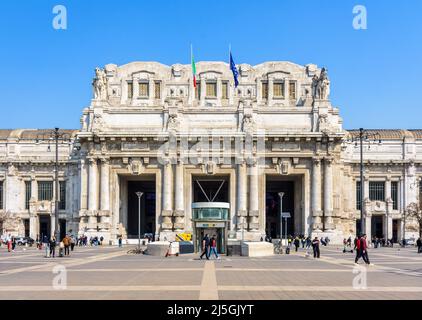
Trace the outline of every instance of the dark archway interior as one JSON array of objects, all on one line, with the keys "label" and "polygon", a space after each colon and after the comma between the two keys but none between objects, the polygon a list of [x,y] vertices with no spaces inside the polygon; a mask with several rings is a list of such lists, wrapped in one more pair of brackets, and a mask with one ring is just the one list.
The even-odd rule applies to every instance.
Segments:
[{"label": "dark archway interior", "polygon": [[[287,235],[295,235],[294,224],[294,181],[282,181],[267,179],[266,184],[266,233],[273,238],[280,238],[280,201],[279,192],[284,192],[283,201],[283,212],[290,212],[291,218],[287,219]],[[283,237],[285,237],[285,219],[283,219]]]},{"label": "dark archway interior", "polygon": [[216,177],[214,175],[212,178],[204,177],[192,177],[193,195],[193,202],[210,202],[208,201],[217,202],[229,202],[229,180],[227,176]]},{"label": "dark archway interior", "polygon": [[144,193],[141,199],[141,238],[146,233],[155,233],[156,198],[156,186],[155,181],[128,181],[128,225],[127,232],[129,240],[138,238],[138,197],[135,193],[139,191]]}]

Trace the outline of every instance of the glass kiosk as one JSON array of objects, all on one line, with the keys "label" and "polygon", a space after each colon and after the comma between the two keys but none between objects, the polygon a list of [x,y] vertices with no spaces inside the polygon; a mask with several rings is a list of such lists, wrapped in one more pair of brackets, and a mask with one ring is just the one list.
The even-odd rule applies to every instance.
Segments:
[{"label": "glass kiosk", "polygon": [[201,242],[206,233],[210,238],[215,235],[217,238],[217,249],[218,253],[226,254],[228,221],[230,205],[229,203],[221,202],[197,202],[192,204],[192,214],[195,232],[194,235],[195,252],[198,252],[202,250],[202,246]]}]

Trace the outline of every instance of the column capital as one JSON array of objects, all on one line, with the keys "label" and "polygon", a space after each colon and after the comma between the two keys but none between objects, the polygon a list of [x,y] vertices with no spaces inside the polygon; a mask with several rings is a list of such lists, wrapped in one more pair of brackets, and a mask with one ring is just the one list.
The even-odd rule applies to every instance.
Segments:
[{"label": "column capital", "polygon": [[92,157],[88,157],[87,160],[90,165],[97,165],[97,160],[99,159]]},{"label": "column capital", "polygon": [[102,157],[101,159],[100,157],[101,164],[105,164],[105,165],[110,163],[110,158],[106,157]]},{"label": "column capital", "polygon": [[333,161],[334,163],[334,158],[332,157],[324,157],[324,163],[327,165],[332,165]]},{"label": "column capital", "polygon": [[318,166],[321,164],[322,159],[319,157],[313,157],[312,160],[313,165]]}]

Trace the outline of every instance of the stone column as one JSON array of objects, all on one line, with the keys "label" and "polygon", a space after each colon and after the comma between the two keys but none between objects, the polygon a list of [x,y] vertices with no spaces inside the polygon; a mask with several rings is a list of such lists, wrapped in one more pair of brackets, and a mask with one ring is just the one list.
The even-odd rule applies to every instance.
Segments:
[{"label": "stone column", "polygon": [[387,199],[391,198],[391,178],[389,177],[387,177],[385,185],[385,198],[387,202]]},{"label": "stone column", "polygon": [[325,230],[330,230],[334,229],[333,218],[332,220],[333,208],[333,184],[332,159],[326,158],[324,161],[324,218],[324,224]]},{"label": "stone column", "polygon": [[206,89],[206,82],[204,78],[202,76],[200,79],[200,106],[204,106],[205,105]]},{"label": "stone column", "polygon": [[258,166],[255,160],[249,165],[249,231],[257,231],[259,228],[259,200],[258,177]]},{"label": "stone column", "polygon": [[274,90],[273,86],[274,82],[272,78],[269,78],[268,81],[268,105],[271,105],[273,100]]},{"label": "stone column", "polygon": [[85,212],[88,208],[88,204],[87,199],[88,201],[88,171],[87,160],[83,159],[81,161],[81,172],[80,170],[81,177],[80,175],[81,183],[81,187],[80,195],[81,193],[80,204],[80,210]]},{"label": "stone column", "polygon": [[136,100],[139,96],[139,78],[135,77],[133,79],[133,84],[132,82],[133,88],[133,92],[132,97],[133,101],[137,101]]},{"label": "stone column", "polygon": [[257,103],[259,104],[261,103],[263,98],[262,95],[262,77],[261,79],[260,77],[256,79],[257,83],[257,87],[256,85],[257,90],[256,95],[257,99]]},{"label": "stone column", "polygon": [[179,159],[177,165],[176,165],[174,194],[175,196],[175,210],[174,214],[175,216],[175,220],[174,227],[176,231],[182,231],[185,227],[185,218],[184,195],[184,164],[182,160],[183,159]]},{"label": "stone column", "polygon": [[312,192],[311,190],[312,198],[312,211],[313,221],[312,230],[318,232],[322,231],[323,226],[321,218],[322,214],[321,207],[321,160],[317,158],[313,159],[312,180]]},{"label": "stone column", "polygon": [[245,222],[247,214],[247,170],[245,161],[242,158],[237,166],[237,204],[238,208],[237,215],[237,230],[243,232],[247,225]]},{"label": "stone column", "polygon": [[391,239],[393,234],[393,221],[392,217],[393,205],[393,200],[389,197],[386,202],[386,214],[384,217],[384,221],[383,225],[384,229],[384,236],[388,237],[387,238],[387,239]]},{"label": "stone column", "polygon": [[100,197],[100,204],[101,216],[100,220],[101,226],[100,224],[101,231],[108,231],[110,227],[110,170],[109,159],[103,158],[101,161],[101,183],[100,188],[101,192]]},{"label": "stone column", "polygon": [[289,84],[290,80],[286,78],[284,81],[284,99],[286,103],[286,105],[289,105],[290,97],[289,98],[290,92]]},{"label": "stone column", "polygon": [[162,189],[163,199],[162,222],[162,230],[172,230],[173,228],[172,217],[173,213],[172,206],[172,166],[171,161],[167,160],[163,165],[163,182]]},{"label": "stone column", "polygon": [[365,228],[364,232],[367,236],[367,239],[372,239],[372,213],[370,208],[371,200],[370,202],[369,198],[366,198],[363,203],[364,205],[364,210]]},{"label": "stone column", "polygon": [[217,89],[216,87],[217,91],[217,105],[219,106],[221,105],[222,97],[222,81],[220,77],[217,80]]},{"label": "stone column", "polygon": [[98,185],[98,172],[97,159],[92,157],[89,161],[89,184],[88,207],[89,212],[88,225],[88,231],[92,232],[96,230],[97,226],[97,213],[99,208],[98,205],[98,198],[99,194]]}]

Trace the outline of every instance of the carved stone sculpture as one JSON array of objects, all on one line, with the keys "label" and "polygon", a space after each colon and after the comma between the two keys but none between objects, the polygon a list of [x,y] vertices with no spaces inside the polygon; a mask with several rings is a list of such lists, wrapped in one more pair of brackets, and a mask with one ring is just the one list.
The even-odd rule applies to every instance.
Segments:
[{"label": "carved stone sculpture", "polygon": [[103,69],[96,67],[95,72],[96,76],[93,81],[94,97],[95,100],[106,100],[107,98],[107,77],[105,72]]},{"label": "carved stone sculpture", "polygon": [[326,69],[322,68],[321,72],[319,77],[315,74],[312,80],[312,93],[314,98],[316,99],[327,100],[329,99],[330,91],[330,81],[328,77],[328,73]]}]

